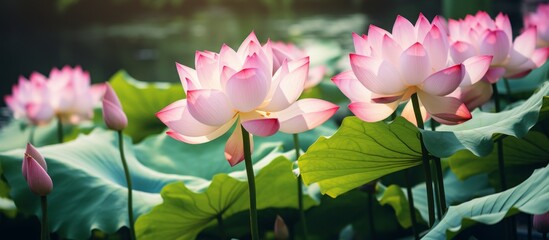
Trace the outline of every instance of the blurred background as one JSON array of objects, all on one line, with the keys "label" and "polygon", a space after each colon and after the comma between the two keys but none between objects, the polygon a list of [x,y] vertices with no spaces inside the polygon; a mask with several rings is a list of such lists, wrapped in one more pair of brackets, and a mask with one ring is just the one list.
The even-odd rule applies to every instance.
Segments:
[{"label": "blurred background", "polygon": [[382,0],[168,0],[39,0],[2,0],[0,4],[0,62],[1,96],[8,95],[19,76],[28,77],[33,70],[47,75],[53,66],[60,68],[67,64],[78,65],[89,71],[93,82],[107,81],[117,70],[124,69],[136,79],[146,81],[179,82],[174,62],[194,67],[194,51],[199,50],[218,51],[223,42],[236,49],[239,44],[251,31],[255,31],[261,42],[267,39],[289,41],[312,48],[313,65],[315,54],[344,57],[353,50],[351,32],[364,33],[370,23],[389,30],[397,15],[402,15],[414,23],[420,11],[430,19],[437,15],[457,18],[481,9],[496,15],[500,10],[510,15],[515,31],[519,31],[522,25],[521,11],[527,11],[529,5],[535,6],[536,0],[512,0],[500,1],[478,0]]}]

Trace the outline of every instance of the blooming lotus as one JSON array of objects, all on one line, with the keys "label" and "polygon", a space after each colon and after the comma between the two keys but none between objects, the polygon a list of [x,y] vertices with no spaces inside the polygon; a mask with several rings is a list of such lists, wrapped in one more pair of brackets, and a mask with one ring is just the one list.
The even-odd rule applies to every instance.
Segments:
[{"label": "blooming lotus", "polygon": [[[341,91],[351,100],[350,109],[355,115],[365,121],[372,122],[385,119],[394,112],[400,103],[409,100],[412,94],[417,93],[424,118],[429,115],[439,122],[446,124],[457,124],[468,120],[472,117],[466,106],[458,98],[447,96],[459,87],[473,84],[479,81],[487,70],[491,59],[491,56],[475,56],[453,65],[449,58],[449,44],[443,22],[438,17],[431,23],[421,13],[416,23],[412,24],[405,18],[398,16],[391,33],[371,24],[367,35],[360,36],[353,33],[355,52],[350,54],[350,61],[352,70],[346,71],[332,78]],[[408,104],[404,109],[402,115],[415,124],[412,106]]]},{"label": "blooming lotus", "polygon": [[535,27],[529,27],[513,41],[512,34],[512,28],[508,16],[500,12],[494,20],[485,12],[480,11],[475,15],[467,15],[465,19],[455,20],[450,19],[448,23],[450,42],[451,40],[451,56],[455,62],[461,62],[470,57],[480,55],[489,55],[493,56],[490,68],[486,74],[484,80],[494,83],[502,77],[509,78],[515,78],[524,76],[534,69],[542,65],[546,60],[549,54],[549,48],[544,48],[536,49],[536,43],[537,33]]},{"label": "blooming lotus", "polygon": [[40,125],[49,123],[54,116],[55,116],[54,111],[50,104],[50,94],[47,85],[46,77],[39,73],[35,72],[30,75],[28,80],[21,76],[19,79],[18,84],[12,87],[12,95],[5,96],[5,101],[7,105],[13,112],[15,118],[20,118],[27,119],[32,125]]},{"label": "blooming lotus", "polygon": [[278,69],[273,70],[273,52],[270,40],[262,46],[253,32],[244,41],[236,51],[224,44],[219,53],[207,51],[197,51],[195,58],[195,69],[180,64],[176,64],[182,85],[188,98],[174,102],[157,113],[158,118],[169,127],[167,134],[175,139],[192,144],[204,143],[219,137],[230,129],[236,124],[236,128],[229,138],[225,148],[225,157],[232,166],[244,160],[244,148],[240,124],[252,135],[263,136],[269,136],[279,131],[287,133],[297,133],[311,129],[321,124],[331,117],[339,109],[336,105],[322,100],[314,99],[304,99],[296,101],[303,90],[309,67],[309,60],[307,56],[296,60],[284,60]]},{"label": "blooming lotus", "polygon": [[[304,50],[300,49],[295,45],[290,43],[276,42],[272,42],[272,48],[274,59],[273,61],[275,70],[279,68],[285,60],[296,60],[307,56]],[[304,89],[309,89],[319,84],[326,73],[328,69],[322,65],[312,67],[309,71],[308,77],[304,85]]]},{"label": "blooming lotus", "polygon": [[124,129],[127,125],[128,121],[126,115],[122,109],[122,107],[118,97],[110,85],[110,84],[106,83],[106,88],[104,96],[102,102],[103,107],[102,110],[103,116],[105,123],[109,129],[118,130]]},{"label": "blooming lotus", "polygon": [[91,120],[93,117],[93,108],[99,103],[98,101],[104,90],[104,86],[100,85],[90,86],[90,79],[88,71],[83,71],[80,66],[73,68],[66,66],[60,70],[56,68],[52,69],[49,76],[48,87],[51,92],[50,99],[51,104],[57,115],[64,122],[76,124],[82,121]]},{"label": "blooming lotus", "polygon": [[40,196],[44,196],[48,194],[53,189],[53,184],[51,179],[47,173],[47,165],[45,160],[42,155],[38,152],[36,148],[29,143],[26,149],[25,154],[22,165],[22,173],[29,186],[30,190],[34,193]]},{"label": "blooming lotus", "polygon": [[537,33],[537,46],[542,47],[549,47],[549,3],[545,3],[547,4],[542,4],[538,5],[535,13],[531,13],[525,16],[524,17],[524,25],[527,28],[536,27]]}]

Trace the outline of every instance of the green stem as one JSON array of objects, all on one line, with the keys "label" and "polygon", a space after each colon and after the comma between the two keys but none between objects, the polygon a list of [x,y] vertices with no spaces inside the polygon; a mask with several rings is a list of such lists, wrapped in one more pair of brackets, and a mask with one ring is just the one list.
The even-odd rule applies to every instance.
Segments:
[{"label": "green stem", "polygon": [[507,99],[510,103],[512,99],[512,97],[511,88],[509,82],[510,81],[506,78],[503,79],[507,94]]},{"label": "green stem", "polygon": [[[435,169],[436,177],[437,181],[435,181],[436,185],[438,199],[439,205],[439,211],[438,215],[439,219],[442,219],[442,217],[446,212],[446,200],[444,183],[443,176],[443,172],[440,158],[436,157],[435,159],[434,157]],[[430,122],[431,124],[431,129],[432,131],[436,131],[436,121],[432,118]]]},{"label": "green stem", "polygon": [[222,213],[220,213],[216,216],[218,225],[219,232],[221,239],[227,239],[224,227]]},{"label": "green stem", "polygon": [[64,134],[63,131],[63,126],[62,121],[60,116],[58,114],[57,119],[57,129],[58,143],[63,143],[64,136],[62,135]]},{"label": "green stem", "polygon": [[530,215],[528,216],[527,225],[527,240],[531,240],[532,238],[532,231],[533,223],[532,216]]},{"label": "green stem", "polygon": [[41,196],[41,203],[42,213],[41,232],[41,240],[49,240],[50,238],[48,221],[47,206],[47,196]]},{"label": "green stem", "polygon": [[259,240],[259,235],[257,219],[256,196],[255,182],[255,178],[251,156],[251,150],[250,143],[249,134],[245,128],[241,126],[243,140],[244,152],[244,157],[249,189],[250,207],[250,226],[251,230],[252,240]]},{"label": "green stem", "polygon": [[371,239],[376,239],[375,223],[373,210],[374,198],[374,193],[372,192],[368,192],[368,218],[369,222],[370,232]]},{"label": "green stem", "polygon": [[127,207],[129,223],[130,239],[135,240],[134,223],[133,211],[132,190],[132,182],[130,173],[125,157],[123,143],[123,138],[122,131],[118,129],[119,147],[120,155],[124,171],[127,184],[128,200],[128,205]]},{"label": "green stem", "polygon": [[[502,139],[498,139],[497,141],[496,139],[497,149],[498,163],[499,175],[500,179],[501,191],[503,191],[507,189],[504,158],[503,151],[503,143]],[[493,94],[494,98],[495,110],[496,113],[501,111],[500,102],[500,98],[498,89],[497,84],[492,84]]]},{"label": "green stem", "polygon": [[29,139],[29,143],[34,144],[33,141],[34,143],[34,138],[36,127],[35,125],[30,125]]},{"label": "green stem", "polygon": [[[303,239],[307,240],[308,232],[307,225],[304,208],[303,199],[303,187],[302,178],[300,174],[297,178],[297,182],[298,202],[298,206],[303,234]],[[298,134],[293,134],[294,145],[296,158],[296,162],[299,159],[300,155],[300,150]]]},{"label": "green stem", "polygon": [[[440,158],[434,158],[434,162],[435,166],[437,180],[438,184],[437,189],[439,197],[439,201],[440,215],[443,215],[446,213],[446,206],[447,206],[445,193],[445,189],[444,184],[442,167],[441,160]],[[439,219],[443,218],[440,216]]]},{"label": "green stem", "polygon": [[[425,146],[423,141],[421,131],[419,137],[422,153],[422,158],[425,174],[426,187],[428,204],[429,226],[433,226],[435,221],[434,195],[433,193],[431,172],[430,168],[428,152]],[[423,119],[421,115],[417,93],[414,93],[411,97],[412,102],[415,116],[418,128],[422,130],[424,129]]]},{"label": "green stem", "polygon": [[435,206],[436,216],[438,220],[442,219],[442,212],[441,199],[439,188],[439,182],[437,178],[438,175],[437,172],[435,164],[431,163],[430,164],[431,174],[435,173],[435,177],[433,183],[434,192],[435,202]]},{"label": "green stem", "polygon": [[406,187],[408,198],[408,203],[410,211],[410,216],[412,224],[412,228],[414,236],[414,239],[418,240],[419,238],[419,233],[417,227],[418,226],[417,221],[416,214],[413,197],[411,179],[410,173],[409,169],[405,169],[405,173],[406,181],[407,182]]}]

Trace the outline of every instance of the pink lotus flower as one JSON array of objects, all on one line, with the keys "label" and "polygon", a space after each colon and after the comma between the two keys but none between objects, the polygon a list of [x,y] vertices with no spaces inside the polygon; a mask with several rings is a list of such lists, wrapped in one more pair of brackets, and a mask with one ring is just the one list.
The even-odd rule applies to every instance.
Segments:
[{"label": "pink lotus flower", "polygon": [[279,131],[287,133],[297,133],[311,129],[321,124],[331,117],[339,109],[336,105],[322,100],[314,99],[304,99],[296,101],[303,90],[309,67],[309,61],[307,57],[296,60],[287,60],[273,73],[273,55],[270,41],[262,46],[252,31],[236,51],[224,44],[219,53],[206,51],[202,52],[197,52],[195,62],[196,70],[180,64],[176,64],[181,81],[187,95],[186,99],[174,102],[157,113],[157,117],[170,128],[167,134],[176,139],[187,143],[196,144],[210,141],[222,135],[235,125],[237,126],[227,142],[225,149],[225,156],[232,166],[242,161],[244,157],[242,138],[241,125],[252,135],[269,136]]},{"label": "pink lotus flower", "polygon": [[53,187],[53,184],[51,179],[47,173],[47,166],[45,160],[42,155],[38,152],[36,148],[29,143],[28,142],[22,165],[22,173],[29,186],[30,190],[34,193],[40,196],[44,196],[50,193]]},{"label": "pink lotus flower", "polygon": [[493,58],[490,68],[486,74],[484,79],[492,83],[497,82],[501,77],[510,78],[516,78],[524,76],[534,69],[542,65],[546,60],[549,54],[549,48],[536,49],[536,41],[537,35],[535,26],[528,28],[513,41],[511,25],[508,16],[501,13],[494,20],[485,12],[479,11],[475,16],[467,15],[465,19],[455,20],[450,19],[448,24],[451,43],[451,56],[455,62],[461,62],[470,57],[480,55],[491,55]]},{"label": "pink lotus flower", "polygon": [[[299,48],[295,45],[290,43],[276,42],[271,42],[274,59],[273,62],[275,71],[280,67],[285,60],[297,60],[308,56],[305,51]],[[308,89],[312,88],[320,83],[327,71],[326,67],[322,65],[318,66],[312,67],[309,71],[308,77],[305,83],[304,89]]]},{"label": "pink lotus flower", "polygon": [[49,102],[50,94],[47,85],[46,77],[39,73],[35,72],[30,75],[29,80],[28,80],[21,76],[17,85],[12,87],[12,95],[5,96],[5,101],[7,105],[13,112],[15,118],[20,118],[27,119],[32,125],[41,125],[49,123],[55,115],[54,111]]},{"label": "pink lotus flower", "polygon": [[[341,90],[351,101],[349,108],[358,117],[365,121],[372,122],[385,119],[394,112],[400,103],[409,100],[412,94],[417,93],[424,117],[430,116],[442,124],[456,124],[469,120],[472,114],[458,98],[445,96],[455,91],[460,86],[465,86],[473,84],[479,81],[485,73],[491,60],[491,56],[478,56],[472,57],[456,64],[451,64],[449,57],[449,45],[443,22],[438,17],[431,23],[421,14],[414,26],[405,18],[398,16],[391,33],[375,26],[371,25],[367,35],[360,36],[353,33],[354,44],[356,53],[349,54],[352,70],[341,73],[332,79]],[[402,115],[415,124],[412,106],[406,106]]]},{"label": "pink lotus flower", "polygon": [[83,121],[90,120],[93,118],[93,108],[98,104],[97,100],[100,99],[104,90],[104,86],[98,85],[91,87],[89,74],[87,71],[83,71],[80,66],[73,68],[66,66],[60,70],[56,68],[53,68],[49,76],[48,87],[51,92],[50,99],[51,104],[55,111],[62,121],[67,123],[76,124]]},{"label": "pink lotus flower", "polygon": [[524,25],[527,29],[529,28],[536,27],[537,33],[537,47],[549,47],[549,3],[545,4],[539,4],[535,13],[531,13],[525,16],[524,17]]},{"label": "pink lotus flower", "polygon": [[109,129],[111,129],[119,131],[123,129],[127,126],[128,121],[126,115],[122,109],[122,107],[117,95],[110,85],[110,84],[106,83],[106,88],[104,96],[102,102],[103,107],[102,110],[103,116],[105,123]]}]

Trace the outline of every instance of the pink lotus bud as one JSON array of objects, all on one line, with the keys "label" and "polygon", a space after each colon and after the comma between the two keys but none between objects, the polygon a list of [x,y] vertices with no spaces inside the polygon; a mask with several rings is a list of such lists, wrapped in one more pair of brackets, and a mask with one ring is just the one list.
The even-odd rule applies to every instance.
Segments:
[{"label": "pink lotus bud", "polygon": [[50,193],[53,187],[52,181],[50,177],[47,173],[47,166],[45,160],[41,154],[28,142],[22,166],[22,173],[28,184],[31,191],[36,194],[40,196],[44,196]]},{"label": "pink lotus bud", "polygon": [[116,94],[108,82],[106,85],[105,94],[102,101],[103,105],[103,117],[106,124],[108,128],[115,130],[120,130],[124,129],[127,125],[127,118],[125,114],[122,109],[121,104]]},{"label": "pink lotus bud", "polygon": [[534,215],[533,220],[533,228],[539,232],[542,233],[549,233],[549,212],[546,213],[537,215]]},{"label": "pink lotus bud", "polygon": [[289,238],[289,232],[287,227],[283,219],[278,215],[277,215],[274,226],[274,236],[276,240],[284,240]]}]

